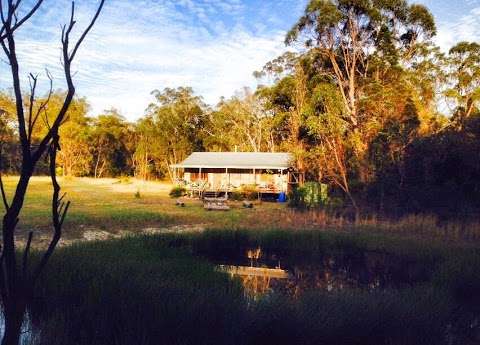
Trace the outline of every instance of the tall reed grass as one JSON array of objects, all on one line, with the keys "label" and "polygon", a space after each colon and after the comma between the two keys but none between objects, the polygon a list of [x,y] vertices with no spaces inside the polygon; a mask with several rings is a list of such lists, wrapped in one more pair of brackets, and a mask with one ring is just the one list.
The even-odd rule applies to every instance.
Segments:
[{"label": "tall reed grass", "polygon": [[[33,325],[40,333],[41,344],[91,345],[124,344],[339,344],[365,345],[436,344],[474,344],[478,339],[472,324],[480,315],[480,255],[477,248],[453,248],[439,243],[430,243],[377,234],[278,230],[263,231],[224,229],[188,234],[162,235],[80,244],[58,250],[38,286],[29,307]],[[231,279],[202,257],[217,255],[230,255],[255,245],[291,257],[314,261],[326,253],[359,253],[372,250],[409,258],[420,263],[428,274],[422,283],[395,290],[365,291],[361,290],[325,291],[311,291],[291,300],[275,292],[254,302],[246,300],[239,281]]]}]

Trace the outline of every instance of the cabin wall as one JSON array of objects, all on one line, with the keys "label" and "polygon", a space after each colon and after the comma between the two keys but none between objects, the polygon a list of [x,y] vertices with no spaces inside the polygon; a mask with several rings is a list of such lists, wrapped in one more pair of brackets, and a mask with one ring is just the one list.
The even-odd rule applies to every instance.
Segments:
[{"label": "cabin wall", "polygon": [[190,183],[202,181],[208,183],[207,188],[216,189],[231,189],[238,188],[244,185],[255,185],[262,189],[283,191],[287,191],[288,187],[288,175],[286,171],[282,174],[280,172],[272,173],[271,171],[263,170],[256,170],[255,175],[252,169],[228,169],[228,174],[225,169],[202,169],[201,174],[198,169],[184,169],[183,179]]}]

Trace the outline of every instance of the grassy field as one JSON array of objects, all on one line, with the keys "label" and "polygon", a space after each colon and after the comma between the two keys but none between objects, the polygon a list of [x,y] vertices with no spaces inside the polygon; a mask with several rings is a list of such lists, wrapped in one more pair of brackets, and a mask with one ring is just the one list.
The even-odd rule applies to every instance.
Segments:
[{"label": "grassy field", "polygon": [[[37,344],[253,344],[383,344],[387,345],[420,344],[476,344],[480,339],[479,321],[480,257],[480,225],[442,222],[432,216],[416,215],[389,221],[370,218],[353,223],[340,215],[329,215],[323,210],[297,212],[284,204],[272,202],[256,203],[254,209],[243,209],[241,202],[232,202],[230,212],[205,211],[200,200],[185,199],[186,207],[178,207],[168,195],[171,186],[165,183],[118,179],[101,179],[75,178],[60,181],[72,207],[65,225],[64,246],[56,251],[29,304],[31,326],[41,334]],[[303,260],[309,265],[319,265],[332,255],[338,259],[349,257],[356,261],[363,260],[366,253],[384,254],[395,261],[399,259],[417,263],[413,274],[423,279],[413,279],[400,287],[381,290],[344,289],[330,292],[319,289],[303,292],[293,299],[276,292],[253,302],[246,298],[241,284],[217,269],[215,258],[245,255],[246,248],[258,248],[282,256],[282,262]],[[47,242],[50,226],[50,181],[43,177],[36,177],[32,180],[20,222],[21,237],[34,229],[36,245]],[[6,178],[7,190],[10,196],[16,179]],[[102,240],[87,243],[79,240]]]},{"label": "grassy field", "polygon": [[[179,207],[175,205],[175,200],[167,196],[172,186],[161,182],[147,182],[134,180],[77,178],[71,179],[60,179],[63,191],[67,193],[67,197],[72,203],[65,225],[63,243],[69,243],[73,240],[85,238],[98,239],[103,239],[111,236],[160,231],[166,228],[179,230],[186,229],[201,229],[207,227],[222,227],[261,225],[263,221],[270,223],[285,210],[285,206],[274,203],[263,203],[261,207],[253,210],[243,209],[240,203],[235,203],[229,212],[208,212],[204,210],[201,201],[190,199],[185,199],[186,207]],[[34,177],[30,184],[24,208],[20,218],[19,228],[20,237],[24,239],[28,231],[33,230],[37,233],[35,237],[45,240],[50,228],[50,209],[51,187],[49,179],[45,177]],[[11,195],[16,181],[15,177],[5,178],[7,194]],[[260,224],[258,212],[262,213]]]},{"label": "grassy field", "polygon": [[[340,215],[332,216],[321,210],[299,212],[289,208],[284,204],[269,202],[256,203],[254,209],[245,209],[240,202],[231,202],[231,211],[205,211],[200,200],[184,199],[186,207],[178,207],[168,195],[172,185],[161,182],[146,182],[133,179],[110,179],[69,178],[60,180],[63,190],[72,204],[66,223],[61,244],[68,244],[80,239],[104,239],[132,234],[177,231],[201,230],[207,228],[254,229],[288,229],[293,230],[304,229],[378,232],[404,236],[412,236],[456,243],[476,244],[480,242],[480,223],[440,222],[435,216],[414,215],[392,221],[379,220],[371,217],[353,223]],[[25,205],[19,223],[19,239],[23,240],[30,229],[35,231],[35,245],[46,244],[50,229],[50,209],[51,187],[49,179],[45,177],[34,177],[30,184]],[[5,181],[8,195],[12,194],[16,177],[6,177]]]}]

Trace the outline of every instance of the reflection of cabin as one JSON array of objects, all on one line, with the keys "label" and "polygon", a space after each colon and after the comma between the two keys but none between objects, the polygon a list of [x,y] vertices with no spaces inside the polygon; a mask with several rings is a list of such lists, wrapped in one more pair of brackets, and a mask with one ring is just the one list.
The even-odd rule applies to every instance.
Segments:
[{"label": "reflection of cabin", "polygon": [[203,191],[230,192],[237,189],[254,187],[259,193],[268,194],[278,194],[282,192],[288,192],[290,187],[297,182],[298,177],[293,168],[293,156],[288,153],[244,152],[195,152],[181,163],[172,166],[177,183],[183,183],[190,189],[199,189]]}]

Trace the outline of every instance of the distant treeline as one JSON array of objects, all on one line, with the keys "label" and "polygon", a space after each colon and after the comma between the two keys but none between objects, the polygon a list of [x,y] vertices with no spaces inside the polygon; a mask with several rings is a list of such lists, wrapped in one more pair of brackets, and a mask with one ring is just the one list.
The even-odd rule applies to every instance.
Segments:
[{"label": "distant treeline", "polygon": [[[426,7],[401,0],[334,1],[310,1],[303,16],[286,36],[286,44],[305,45],[302,53],[289,52],[266,64],[262,70],[254,73],[260,85],[255,92],[245,89],[229,99],[223,99],[214,107],[207,106],[189,87],[153,91],[154,101],[138,121],[130,123],[113,109],[95,117],[87,117],[88,105],[87,99],[78,99],[71,105],[68,120],[61,129],[60,171],[66,175],[104,177],[108,176],[131,175],[144,179],[171,178],[170,164],[180,161],[193,151],[288,151],[295,155],[297,168],[305,172],[308,179],[329,184],[331,192],[342,196],[354,209],[365,208],[388,213],[401,212],[436,212],[460,216],[475,213],[480,207],[480,45],[473,42],[460,42],[444,54],[432,41],[436,31],[434,18]],[[15,174],[19,161],[12,97],[6,92],[1,95],[2,114],[0,125],[3,170]],[[45,111],[43,124],[55,110],[57,93]]]}]

